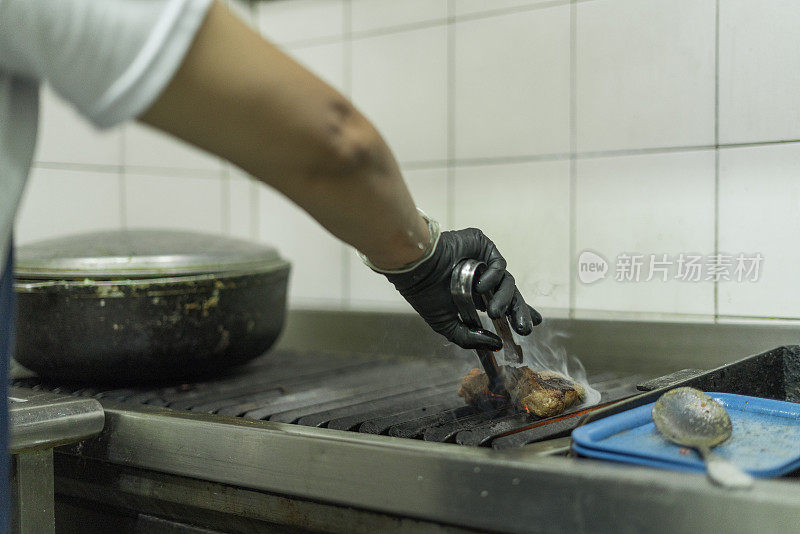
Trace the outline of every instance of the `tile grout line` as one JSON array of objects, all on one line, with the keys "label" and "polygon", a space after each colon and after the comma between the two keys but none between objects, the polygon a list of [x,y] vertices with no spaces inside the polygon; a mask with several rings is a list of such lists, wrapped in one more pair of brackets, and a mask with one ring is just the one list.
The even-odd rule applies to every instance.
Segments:
[{"label": "tile grout line", "polygon": [[[720,210],[719,193],[719,175],[720,169],[719,164],[720,156],[719,149],[715,150],[714,169],[714,252],[715,258],[719,253],[719,214]],[[713,311],[715,319],[719,317],[719,281],[715,279],[713,287]]]},{"label": "tile grout line", "polygon": [[221,231],[223,234],[230,235],[231,231],[231,179],[228,165],[227,164],[223,166],[223,170],[221,174],[220,191],[221,213]]},{"label": "tile grout line", "polygon": [[[352,31],[352,0],[343,0],[343,15],[342,44],[343,56],[342,69],[343,89],[348,99],[352,99],[352,41],[351,37]],[[352,306],[352,287],[351,264],[353,257],[353,252],[350,246],[342,242],[341,257],[341,265],[342,271],[340,280],[341,286],[341,299],[340,306],[344,309],[349,310]]]},{"label": "tile grout line", "polygon": [[126,230],[128,226],[127,221],[127,178],[124,173],[120,172],[118,176],[120,191],[119,205],[120,215],[120,227],[124,230]]},{"label": "tile grout line", "polygon": [[577,267],[576,263],[577,229],[577,162],[576,158],[577,150],[577,112],[576,108],[577,94],[576,82],[577,78],[577,3],[573,0],[570,4],[570,61],[569,130],[570,155],[569,162],[569,288],[569,300],[568,317],[574,319],[577,305]]},{"label": "tile grout line", "polygon": [[573,3],[573,0],[553,0],[549,1],[532,2],[526,5],[514,6],[505,8],[501,8],[474,13],[470,13],[458,16],[453,13],[452,18],[457,22],[478,20],[513,14],[523,13],[565,5]]},{"label": "tile grout line", "polygon": [[718,146],[714,144],[630,149],[618,149],[603,151],[589,151],[585,152],[537,154],[514,156],[484,157],[458,159],[401,161],[400,165],[404,168],[411,170],[441,168],[451,165],[456,167],[485,166],[522,163],[540,161],[568,160],[573,157],[579,160],[586,159],[606,158],[681,152],[692,152],[705,150],[747,148],[800,143],[800,139],[756,142],[723,144]]},{"label": "tile grout line", "polygon": [[[258,214],[259,204],[258,199],[259,193],[253,179],[249,175],[245,175],[246,183],[248,193],[247,198],[249,210],[247,225],[248,235],[251,240],[258,241],[259,235],[259,223]],[[252,1],[248,3],[248,12],[249,24],[259,35],[263,35],[260,28],[256,3]],[[229,179],[231,177],[230,172],[230,163],[228,166]]]},{"label": "tile grout line", "polygon": [[251,178],[248,178],[250,191],[250,232],[251,238],[255,241],[259,241],[260,237],[260,196],[259,187],[255,179]]},{"label": "tile grout line", "polygon": [[[231,172],[231,163],[223,160],[223,168],[222,172],[223,180],[228,184],[225,193],[228,197],[222,199],[223,232],[229,235],[232,233],[232,212],[231,208],[232,196],[232,186],[233,176]],[[256,188],[251,186],[248,200],[250,211],[248,225],[248,236],[255,241],[258,237],[257,222],[254,217],[255,210],[258,208],[257,196],[258,192]],[[246,6],[247,8],[247,24],[255,31],[260,32],[256,21],[257,15],[255,2],[248,2]]]},{"label": "tile grout line", "polygon": [[800,323],[800,318],[790,317],[768,316],[759,316],[737,315],[733,315],[723,314],[719,315],[719,319],[726,320],[750,320],[773,321],[779,322]]},{"label": "tile grout line", "polygon": [[447,0],[447,6],[448,22],[446,30],[446,95],[447,133],[446,196],[446,225],[452,230],[455,226],[455,169],[453,163],[455,159],[455,79],[455,36],[456,28],[452,16],[454,12],[453,0]]},{"label": "tile grout line", "polygon": [[120,226],[123,230],[127,230],[127,178],[124,165],[126,158],[126,142],[127,136],[125,127],[120,130],[120,165],[117,171],[118,173],[118,180],[120,189],[119,194]]},{"label": "tile grout line", "polygon": [[[492,10],[456,16],[448,7],[448,15],[444,17],[368,30],[352,31],[348,32],[346,39],[351,40],[357,40],[383,36],[447,25],[454,22],[461,22],[478,20],[507,15],[522,13],[570,4],[574,0],[552,0],[548,1]],[[329,35],[279,43],[279,47],[297,49],[334,44],[340,41],[339,36]]]},{"label": "tile grout line", "polygon": [[[250,202],[250,219],[249,224],[250,238],[255,241],[259,241],[261,237],[261,194],[258,183],[255,178],[251,177],[250,175],[246,175],[247,179],[247,184],[250,194],[248,199]],[[250,18],[253,22],[253,27],[258,34],[263,36],[258,18],[258,10],[256,7],[256,2],[250,2]]]},{"label": "tile grout line", "polygon": [[[578,160],[585,159],[629,156],[678,152],[688,152],[718,149],[722,151],[729,149],[748,148],[800,143],[800,139],[787,139],[785,140],[759,141],[752,142],[685,146],[661,147],[570,153],[559,153],[455,159],[406,161],[399,162],[401,167],[408,170],[421,170],[447,167],[449,165],[456,167],[484,166],[542,161],[567,160],[574,156]],[[37,169],[74,170],[93,172],[126,172],[134,174],[158,175],[204,179],[213,178],[220,176],[220,171],[182,167],[163,167],[135,166],[45,161],[40,160],[33,163],[32,167]],[[593,0],[576,0],[580,3]]]},{"label": "tile grout line", "polygon": [[[719,68],[720,18],[719,16],[720,4],[719,0],[716,0],[715,5],[715,80],[714,113],[715,158],[714,169],[714,252],[715,256],[719,254],[719,225],[720,203],[719,195],[720,187],[720,167],[719,122]],[[714,319],[715,324],[719,322],[719,280],[714,280],[713,297],[714,301],[713,305]]]},{"label": "tile grout line", "polygon": [[217,178],[221,175],[222,169],[213,170],[205,169],[195,169],[183,167],[160,167],[138,166],[115,165],[103,164],[38,161],[33,163],[32,168],[58,170],[115,173],[117,172],[155,176],[207,179],[212,179]]},{"label": "tile grout line", "polygon": [[[249,202],[250,200],[250,213],[249,230],[251,238],[255,241],[260,241],[260,190],[257,180],[248,175],[247,177],[250,193]],[[258,21],[258,14],[255,2],[251,2],[250,7],[250,19],[252,20],[254,29],[262,36]]]},{"label": "tile grout line", "polygon": [[[220,177],[220,204],[221,224],[220,230],[223,235],[231,235],[231,190],[229,166],[225,160],[219,158],[222,165],[222,171]],[[228,10],[235,16],[239,16],[233,10],[233,5],[227,5]],[[250,12],[251,16],[253,8],[252,4],[247,4],[247,8]],[[249,19],[252,20],[252,15]]]}]

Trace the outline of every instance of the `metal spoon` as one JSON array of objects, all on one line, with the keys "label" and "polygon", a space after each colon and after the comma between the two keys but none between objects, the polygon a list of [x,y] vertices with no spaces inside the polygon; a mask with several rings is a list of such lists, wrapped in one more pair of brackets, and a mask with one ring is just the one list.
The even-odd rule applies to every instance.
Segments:
[{"label": "metal spoon", "polygon": [[694,448],[699,452],[706,464],[707,474],[710,480],[718,485],[730,488],[745,488],[753,484],[752,477],[733,464],[712,452],[711,448],[725,441],[732,435],[732,425],[726,409],[704,392],[688,387],[680,387],[667,392],[656,402],[652,410],[652,417],[658,431],[667,439],[679,445]]}]

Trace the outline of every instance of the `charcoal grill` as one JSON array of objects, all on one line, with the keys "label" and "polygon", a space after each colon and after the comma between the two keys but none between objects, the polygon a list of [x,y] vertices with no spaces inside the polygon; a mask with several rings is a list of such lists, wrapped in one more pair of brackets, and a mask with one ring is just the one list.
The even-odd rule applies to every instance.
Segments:
[{"label": "charcoal grill", "polygon": [[[48,383],[32,378],[16,380],[14,386],[78,396],[92,396],[104,402],[112,401],[129,405],[148,405],[189,412],[276,422],[471,446],[510,448],[565,435],[577,424],[577,416],[588,411],[579,407],[555,418],[542,419],[532,414],[518,412],[508,405],[500,405],[489,409],[466,406],[456,393],[461,379],[471,367],[469,363],[456,360],[419,360],[314,352],[301,353],[283,350],[271,353],[227,375],[206,381],[166,385],[160,387],[111,389]],[[591,385],[601,393],[600,406],[638,394],[636,386],[646,379],[642,376],[605,373],[590,378]],[[549,427],[551,421],[562,424]]]}]

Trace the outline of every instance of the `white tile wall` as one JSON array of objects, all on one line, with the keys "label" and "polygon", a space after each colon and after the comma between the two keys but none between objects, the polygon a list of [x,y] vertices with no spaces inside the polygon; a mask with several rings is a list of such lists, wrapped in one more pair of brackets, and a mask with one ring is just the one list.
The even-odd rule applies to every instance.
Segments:
[{"label": "white tile wall", "polygon": [[120,203],[120,176],[116,173],[82,171],[59,169],[35,169],[30,177],[16,221],[16,241],[18,245],[32,241],[91,231],[121,228]]},{"label": "white tile wall", "polygon": [[[576,305],[578,309],[638,312],[652,312],[714,315],[714,283],[699,282],[693,283],[674,280],[675,270],[670,268],[667,281],[663,282],[656,270],[654,279],[647,282],[649,254],[677,256],[681,253],[707,255],[714,253],[714,172],[715,158],[713,150],[584,159],[577,160],[576,219],[576,251],[591,250],[603,256],[610,265],[607,278],[588,285],[576,283]],[[615,265],[619,254],[645,254],[640,282],[615,281]]]},{"label": "white tile wall", "polygon": [[258,240],[276,246],[283,256],[293,263],[289,289],[290,303],[299,306],[319,306],[327,308],[337,308],[342,306],[343,299],[344,246],[308,215],[274,190],[263,185],[259,187],[259,213]]},{"label": "white tile wall", "polygon": [[309,46],[288,49],[288,52],[294,59],[302,64],[309,70],[340,92],[346,92],[344,76],[344,59],[345,55],[343,42]]},{"label": "white tile wall", "polygon": [[[791,0],[719,1],[719,79],[715,81],[716,5],[715,0],[595,0],[572,3],[558,0],[280,0],[246,5],[237,0],[235,10],[310,69],[354,100],[374,121],[403,163],[409,187],[420,206],[444,223],[484,228],[507,257],[525,295],[550,316],[568,314],[595,318],[740,321],[800,319],[793,297],[798,294],[798,229],[800,144],[719,149],[718,187],[716,191],[713,139],[716,120],[721,144],[800,139],[796,33],[800,13]],[[361,265],[351,252],[285,199],[220,160],[137,125],[100,134],[45,89],[37,163],[18,221],[18,241],[123,225],[188,228],[271,242],[294,262],[291,290],[292,306],[409,310],[391,286]],[[759,283],[719,283],[716,304],[713,284],[642,283],[624,285],[608,280],[589,287],[570,279],[571,261],[582,248],[593,248],[613,260],[618,252],[666,253],[761,252],[765,259]],[[715,91],[719,93],[719,112],[715,117]],[[571,138],[578,154],[569,155]]]},{"label": "white tile wall", "polygon": [[232,236],[245,239],[254,237],[258,234],[259,198],[259,190],[261,186],[255,179],[229,164],[228,173],[228,205],[226,211],[229,215],[228,231]]},{"label": "white tile wall", "polygon": [[125,166],[150,168],[169,169],[215,173],[220,173],[223,169],[223,162],[214,156],[141,123],[130,123],[124,127],[124,139],[123,162]]},{"label": "white tile wall", "polygon": [[528,302],[536,307],[565,308],[569,307],[569,161],[546,161],[520,164],[509,164],[455,168],[454,223],[457,228],[478,227],[493,240],[508,262],[509,269],[515,277],[521,292]]},{"label": "white tile wall", "polygon": [[737,143],[770,140],[800,139],[800,108],[797,104],[800,84],[800,70],[794,67],[800,62],[800,47],[797,39],[800,14],[797,3],[791,0],[766,0],[758,2],[743,0],[727,0],[720,3],[720,15],[719,74],[720,78],[719,129],[721,143]]},{"label": "white tile wall", "polygon": [[[411,309],[394,288],[384,277],[373,272],[362,263],[353,250],[347,249],[352,255],[349,267],[350,271],[350,305],[356,308],[363,308],[407,311]],[[447,202],[447,169],[442,168],[419,170],[408,170],[403,173],[412,195],[418,207],[431,217],[439,221],[442,229],[447,229],[446,216],[448,211]]]},{"label": "white tile wall", "polygon": [[384,135],[400,161],[404,162],[445,160],[447,153],[447,99],[446,27],[439,26],[355,40],[352,44],[352,98]]},{"label": "white tile wall", "polygon": [[786,326],[796,328],[798,325],[798,318],[784,319],[768,318],[746,317],[734,317],[720,316],[717,321],[720,324],[725,324],[742,325],[746,324],[750,325],[771,326]]},{"label": "white tile wall", "polygon": [[549,2],[552,0],[492,0],[491,2],[484,0],[451,0],[453,7],[454,16],[474,15],[478,14],[513,8],[520,8],[530,6],[544,2]]},{"label": "white tile wall", "polygon": [[389,28],[418,23],[429,23],[433,21],[441,21],[447,17],[447,0],[351,0],[352,32],[370,31],[385,28]]},{"label": "white tile wall", "polygon": [[35,161],[118,166],[122,164],[122,128],[101,131],[96,129],[75,110],[52,91],[49,86],[45,86],[41,93],[40,110],[41,124]]},{"label": "white tile wall", "polygon": [[222,177],[168,176],[164,175],[125,173],[125,223],[128,228],[167,228],[219,234],[223,232],[222,211]]},{"label": "white tile wall", "polygon": [[577,3],[577,110],[577,149],[581,151],[685,146],[714,144],[715,46],[715,4],[713,0],[597,0]]},{"label": "white tile wall", "polygon": [[344,9],[343,0],[278,0],[280,1],[261,2],[256,4],[255,13],[258,26],[264,35],[270,40],[276,43],[281,44],[327,38],[341,38],[344,28]]},{"label": "white tile wall", "polygon": [[568,4],[554,7],[463,22],[455,24],[455,153],[457,158],[498,157],[569,152],[570,22]]},{"label": "white tile wall", "polygon": [[252,4],[246,0],[228,0],[226,3],[233,13],[249,24],[255,25],[255,19]]},{"label": "white tile wall", "polygon": [[798,275],[800,263],[800,182],[800,144],[781,145],[726,149],[720,151],[720,186],[719,245],[720,251],[734,255],[759,253],[764,257],[758,279],[755,283],[723,282],[719,288],[719,313],[723,315],[800,318],[800,279]]}]

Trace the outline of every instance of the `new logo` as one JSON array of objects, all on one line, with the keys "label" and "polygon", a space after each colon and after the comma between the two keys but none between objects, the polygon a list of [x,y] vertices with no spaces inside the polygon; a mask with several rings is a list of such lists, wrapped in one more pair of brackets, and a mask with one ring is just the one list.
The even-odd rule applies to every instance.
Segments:
[{"label": "new logo", "polygon": [[606,259],[594,252],[587,250],[583,250],[578,257],[578,277],[581,282],[585,284],[591,284],[605,278],[609,269],[609,265]]}]

